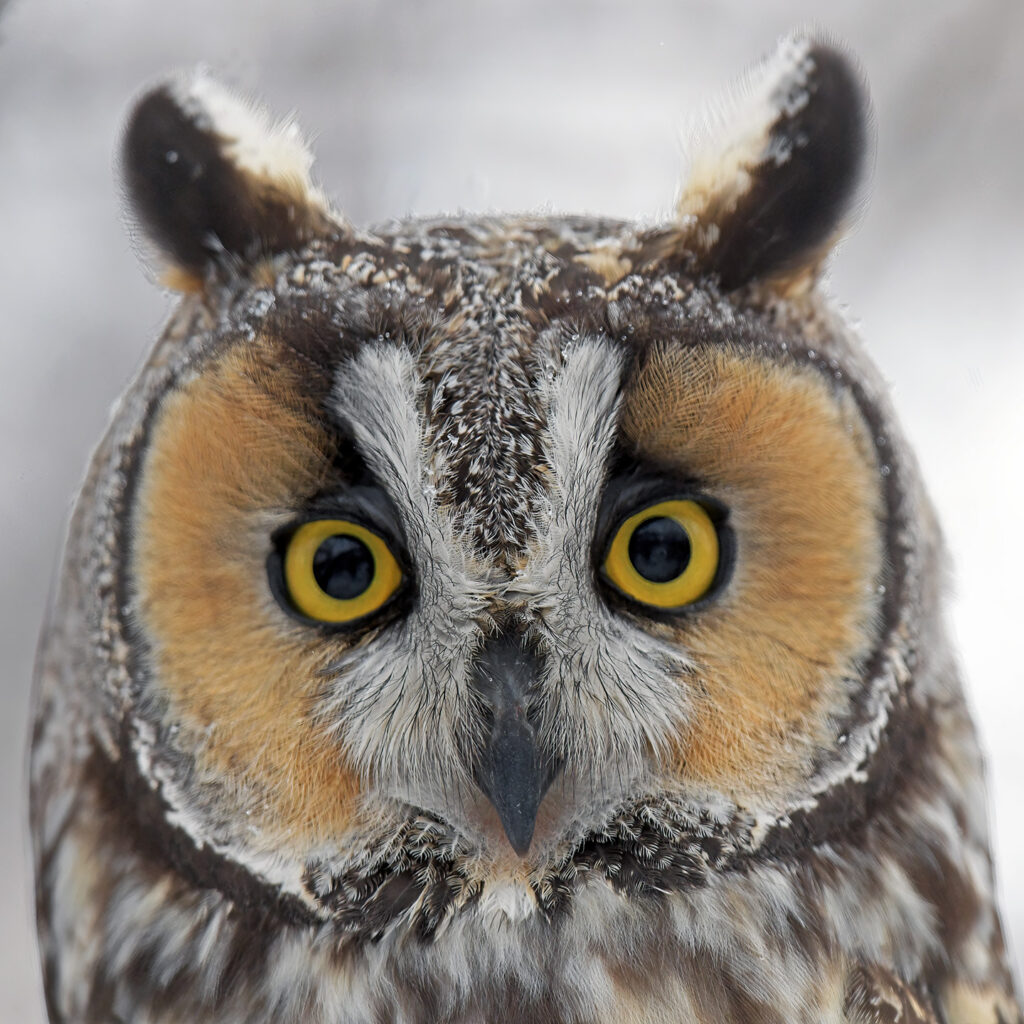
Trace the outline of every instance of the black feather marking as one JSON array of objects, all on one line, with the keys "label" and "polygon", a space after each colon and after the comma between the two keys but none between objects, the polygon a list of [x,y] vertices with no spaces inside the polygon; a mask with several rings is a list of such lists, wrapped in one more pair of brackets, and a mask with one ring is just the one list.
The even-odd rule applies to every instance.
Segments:
[{"label": "black feather marking", "polygon": [[209,263],[228,254],[250,262],[264,255],[296,248],[325,226],[324,214],[267,178],[257,178],[231,161],[224,148],[227,141],[185,109],[166,85],[149,92],[136,106],[127,126],[122,149],[124,179],[133,211],[152,240],[173,264],[198,276]]},{"label": "black feather marking", "polygon": [[774,98],[779,112],[760,163],[752,169],[753,183],[724,222],[718,224],[719,234],[703,261],[706,268],[718,274],[723,289],[731,290],[757,278],[791,272],[814,260],[833,237],[855,197],[870,147],[868,101],[857,70],[844,53],[826,45],[816,44],[809,49],[808,60],[813,65],[803,86],[807,96],[796,98],[786,95],[787,83]]}]

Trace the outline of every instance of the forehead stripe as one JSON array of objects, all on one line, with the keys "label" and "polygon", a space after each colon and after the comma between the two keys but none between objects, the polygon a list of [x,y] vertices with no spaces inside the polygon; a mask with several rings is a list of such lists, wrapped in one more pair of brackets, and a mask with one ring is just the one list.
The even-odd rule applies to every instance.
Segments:
[{"label": "forehead stripe", "polygon": [[[536,408],[536,425],[507,420],[490,424],[486,436],[449,434],[443,421],[423,419],[419,407],[428,403],[413,355],[401,345],[371,344],[338,369],[331,400],[333,413],[344,423],[372,472],[397,501],[404,516],[432,504],[432,497],[446,489],[461,463],[473,465],[497,457],[494,447],[518,454],[529,444],[538,479],[496,480],[490,493],[474,493],[474,513],[479,502],[519,502],[530,509],[530,518],[514,541],[517,547],[530,542],[546,489],[541,462],[553,471],[563,503],[593,519],[605,472],[605,462],[616,435],[616,415],[624,361],[615,344],[597,336],[575,344],[564,354],[562,364],[546,380],[514,382],[530,394],[502,396],[508,406],[531,404]],[[458,379],[446,381],[453,410],[465,416],[473,397]],[[515,483],[518,494],[505,493]]]},{"label": "forehead stripe", "polygon": [[332,399],[334,414],[348,426],[361,454],[382,485],[407,509],[416,504],[414,497],[420,489],[422,429],[416,406],[417,381],[414,361],[407,349],[396,345],[372,344],[362,349],[359,354],[338,369]]}]

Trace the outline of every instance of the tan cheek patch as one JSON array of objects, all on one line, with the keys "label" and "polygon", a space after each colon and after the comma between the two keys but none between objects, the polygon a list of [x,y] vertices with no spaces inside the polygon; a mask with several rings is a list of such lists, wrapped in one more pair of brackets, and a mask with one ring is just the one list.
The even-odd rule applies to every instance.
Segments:
[{"label": "tan cheek patch", "polygon": [[324,483],[332,442],[315,423],[314,410],[305,408],[286,372],[262,361],[258,346],[233,351],[165,401],[154,428],[136,508],[134,569],[141,618],[150,639],[157,679],[183,726],[203,736],[200,767],[259,797],[251,810],[254,826],[279,834],[302,835],[313,841],[346,829],[360,786],[323,726],[312,720],[312,708],[324,682],[323,671],[333,651],[287,626],[269,591],[265,567],[270,531],[299,496],[313,493]]},{"label": "tan cheek patch", "polygon": [[692,694],[690,722],[675,747],[672,770],[689,779],[740,797],[787,789],[803,774],[817,744],[833,745],[828,734],[831,716],[841,712],[849,698],[842,680],[871,649],[882,555],[880,487],[868,432],[851,398],[833,392],[811,368],[781,367],[729,349],[701,350],[665,347],[650,358],[624,402],[623,430],[644,456],[700,480],[709,493],[728,505],[737,543],[736,567],[725,592],[707,611],[681,622],[675,634],[693,656],[697,674],[686,682]]}]

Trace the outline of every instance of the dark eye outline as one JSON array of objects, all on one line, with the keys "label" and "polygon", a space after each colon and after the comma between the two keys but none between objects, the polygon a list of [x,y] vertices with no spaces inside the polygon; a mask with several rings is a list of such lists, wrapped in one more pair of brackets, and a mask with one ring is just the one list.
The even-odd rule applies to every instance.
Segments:
[{"label": "dark eye outline", "polygon": [[[387,495],[377,487],[355,486],[340,495],[325,495],[312,499],[300,515],[270,535],[271,547],[266,558],[266,568],[269,588],[277,603],[289,617],[322,633],[348,633],[366,631],[399,618],[410,610],[417,593],[416,582],[410,558],[400,532],[396,516]],[[393,593],[379,606],[363,616],[339,622],[326,621],[308,616],[298,608],[292,599],[285,572],[285,557],[291,540],[303,526],[323,520],[337,520],[348,521],[377,536],[389,550],[401,573],[401,579]]]},{"label": "dark eye outline", "polygon": [[[729,508],[720,501],[708,495],[698,485],[641,476],[609,481],[598,514],[594,545],[592,551],[593,569],[599,588],[610,603],[654,620],[673,621],[702,611],[719,598],[732,578],[736,557],[736,538],[729,521]],[[645,603],[622,590],[605,572],[604,565],[618,532],[628,520],[647,509],[665,501],[692,501],[704,510],[715,528],[718,539],[719,559],[715,575],[704,594],[691,603],[675,607],[662,607]]]}]

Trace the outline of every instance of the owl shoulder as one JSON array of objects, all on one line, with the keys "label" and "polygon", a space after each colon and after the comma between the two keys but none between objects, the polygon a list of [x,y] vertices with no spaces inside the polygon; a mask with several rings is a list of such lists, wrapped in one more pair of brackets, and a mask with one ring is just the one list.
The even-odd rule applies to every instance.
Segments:
[{"label": "owl shoulder", "polygon": [[1024,1024],[1024,1015],[1013,999],[994,986],[974,986],[962,981],[953,984],[940,994],[930,993],[923,988],[919,989],[881,965],[860,963],[853,968],[847,979],[844,1003],[844,1020],[849,1024]]}]

